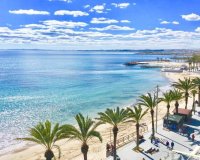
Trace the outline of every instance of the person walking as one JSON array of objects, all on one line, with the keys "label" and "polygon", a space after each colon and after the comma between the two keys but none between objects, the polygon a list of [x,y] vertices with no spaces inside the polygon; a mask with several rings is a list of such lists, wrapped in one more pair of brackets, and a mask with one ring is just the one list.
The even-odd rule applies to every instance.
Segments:
[{"label": "person walking", "polygon": [[174,146],[174,142],[172,140],[171,144],[171,148],[173,151]]},{"label": "person walking", "polygon": [[192,135],[192,141],[196,140],[195,139],[195,135],[193,133]]},{"label": "person walking", "polygon": [[168,149],[169,147],[169,142],[167,140],[166,145]]}]

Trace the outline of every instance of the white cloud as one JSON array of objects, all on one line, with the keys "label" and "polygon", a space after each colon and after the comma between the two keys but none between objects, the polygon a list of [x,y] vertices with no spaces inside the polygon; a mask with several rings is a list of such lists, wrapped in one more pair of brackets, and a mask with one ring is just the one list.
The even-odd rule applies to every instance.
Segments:
[{"label": "white cloud", "polygon": [[44,28],[48,28],[44,25],[40,24],[27,24],[25,25],[21,25],[21,27],[30,28],[34,29],[35,28],[43,29]]},{"label": "white cloud", "polygon": [[160,24],[167,24],[171,23],[167,21],[164,21],[160,22]]},{"label": "white cloud", "polygon": [[119,4],[115,3],[111,3],[111,5],[115,6],[114,7],[123,9],[128,7],[130,4],[131,3],[117,3]]},{"label": "white cloud", "polygon": [[172,24],[178,25],[180,23],[177,21],[173,21]]},{"label": "white cloud", "polygon": [[[125,49],[143,49],[150,48],[154,49],[159,48],[190,48],[199,47],[200,39],[200,26],[194,31],[188,31],[174,30],[166,28],[158,28],[146,30],[136,30],[136,31],[132,28],[127,26],[109,25],[105,27],[89,28],[92,30],[88,31],[82,30],[88,24],[84,22],[61,21],[55,20],[45,20],[47,21],[42,21],[37,24],[29,24],[23,25],[16,29],[12,29],[8,27],[0,27],[0,46],[4,48],[8,44],[7,46],[11,48],[17,47],[21,48],[26,47],[38,48],[59,49]],[[108,31],[111,30],[122,30],[125,32],[118,32],[106,33],[103,31]],[[109,19],[103,18],[103,21],[111,20]]]},{"label": "white cloud", "polygon": [[72,3],[72,0],[48,0],[51,1],[64,1],[62,2]]},{"label": "white cloud", "polygon": [[96,24],[105,24],[118,23],[118,21],[114,19],[110,19],[102,17],[100,18],[92,18],[91,23]]},{"label": "white cloud", "polygon": [[90,9],[90,12],[102,13],[106,13],[104,12],[105,6],[107,4],[103,3],[102,5],[97,5]]},{"label": "white cloud", "polygon": [[23,10],[21,9],[19,10],[9,10],[9,13],[14,14],[19,14],[34,15],[48,15],[51,14],[47,11],[40,11],[31,9],[27,10]]},{"label": "white cloud", "polygon": [[10,32],[11,30],[7,27],[0,27],[0,32]]},{"label": "white cloud", "polygon": [[200,32],[200,27],[198,27],[194,30],[197,32]]},{"label": "white cloud", "polygon": [[45,25],[53,27],[61,27],[59,28],[64,27],[69,28],[84,27],[88,25],[88,24],[84,22],[79,22],[65,21],[51,20],[48,20],[41,22]]},{"label": "white cloud", "polygon": [[173,22],[167,21],[161,21],[160,24],[165,24],[163,25],[167,24],[171,24],[178,25],[180,23],[177,21],[171,21]]},{"label": "white cloud", "polygon": [[132,21],[126,20],[122,20],[119,22],[124,23],[130,23]]},{"label": "white cloud", "polygon": [[89,8],[91,6],[89,5],[84,5],[83,7],[85,8]]},{"label": "white cloud", "polygon": [[109,26],[101,28],[91,28],[89,29],[100,31],[114,30],[119,30],[130,31],[135,29],[130,27],[124,26],[110,25]]},{"label": "white cloud", "polygon": [[188,21],[199,21],[200,19],[200,15],[194,14],[196,13],[190,13],[192,14],[182,15],[182,18]]},{"label": "white cloud", "polygon": [[59,11],[55,11],[54,14],[55,15],[70,15],[74,17],[83,16],[88,16],[89,14],[85,12],[80,11],[76,11],[62,10],[57,10]]}]

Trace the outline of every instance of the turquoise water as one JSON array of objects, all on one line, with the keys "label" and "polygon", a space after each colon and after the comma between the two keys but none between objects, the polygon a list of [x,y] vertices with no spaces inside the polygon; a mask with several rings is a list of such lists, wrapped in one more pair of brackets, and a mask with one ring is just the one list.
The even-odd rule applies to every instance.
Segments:
[{"label": "turquoise water", "polygon": [[142,55],[126,53],[102,52],[54,51],[43,51],[37,50],[27,51],[14,50],[10,51],[0,51],[0,138],[0,153],[4,153],[13,149],[22,144],[12,139],[26,134],[27,128],[39,122],[48,119],[61,123],[68,122],[73,123],[73,116],[80,112],[90,116],[95,117],[96,113],[100,111],[104,111],[107,107],[125,106],[135,102],[138,96],[145,92],[153,90],[157,84],[161,85],[165,85],[169,82],[161,74],[158,69],[143,69],[138,66],[130,67],[123,66],[123,63],[132,60],[154,60],[158,57],[166,58],[168,56],[152,55]]}]

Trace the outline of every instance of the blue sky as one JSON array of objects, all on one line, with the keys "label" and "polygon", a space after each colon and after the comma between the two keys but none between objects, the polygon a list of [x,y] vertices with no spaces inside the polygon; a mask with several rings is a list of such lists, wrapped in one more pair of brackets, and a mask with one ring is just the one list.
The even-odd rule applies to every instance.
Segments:
[{"label": "blue sky", "polygon": [[200,48],[200,0],[114,0],[88,0],[86,1],[80,0],[9,0],[1,0],[0,11],[0,48],[3,49],[11,48],[36,49],[162,49],[196,49]]}]

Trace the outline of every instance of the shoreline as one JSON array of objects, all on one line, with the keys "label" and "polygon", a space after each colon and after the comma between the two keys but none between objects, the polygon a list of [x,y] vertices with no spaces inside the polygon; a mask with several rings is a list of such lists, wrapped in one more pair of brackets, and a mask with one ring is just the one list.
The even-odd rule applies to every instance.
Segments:
[{"label": "shoreline", "polygon": [[[10,152],[2,155],[0,155],[1,159],[4,160],[13,159],[14,156],[16,160],[28,160],[26,159],[33,160],[38,159],[43,159],[44,148],[40,147],[42,146],[29,144],[29,145]],[[110,133],[111,127],[107,125],[103,125],[99,127],[98,126],[98,131],[101,133],[104,140],[103,143],[101,143],[97,141],[92,139],[90,143],[89,144],[90,148],[89,153],[88,155],[89,159],[95,159],[96,155],[100,159],[105,159],[105,149],[106,144],[110,139]],[[80,143],[75,141],[71,141],[66,144],[66,140],[62,140],[57,143],[59,144],[61,148],[62,154],[61,160],[69,160],[73,158],[73,160],[79,160],[82,155],[80,152]],[[181,79],[185,77],[186,76],[196,76],[196,73],[195,75],[190,73],[164,73],[163,76],[165,76],[169,81],[169,83],[176,81],[180,78]],[[135,127],[131,122],[129,126],[129,124],[121,125],[118,137],[118,139],[127,135],[135,131]],[[162,119],[166,112],[166,104],[162,103],[160,104],[159,105],[159,111],[158,120]],[[148,127],[149,123],[150,125],[149,119],[150,121],[150,114],[147,114],[145,119],[140,123],[146,123]],[[161,88],[165,88],[170,86],[170,84],[164,86],[160,86]],[[171,105],[171,111],[174,107],[174,104]],[[128,106],[132,106],[135,104],[129,104],[131,105],[126,105]],[[180,104],[184,103],[181,100]],[[55,155],[57,155],[57,152],[55,152]],[[165,107],[160,107],[160,106],[164,106]],[[77,148],[78,146],[78,150],[77,152]]]}]

